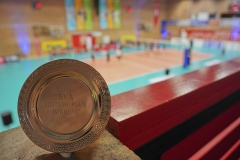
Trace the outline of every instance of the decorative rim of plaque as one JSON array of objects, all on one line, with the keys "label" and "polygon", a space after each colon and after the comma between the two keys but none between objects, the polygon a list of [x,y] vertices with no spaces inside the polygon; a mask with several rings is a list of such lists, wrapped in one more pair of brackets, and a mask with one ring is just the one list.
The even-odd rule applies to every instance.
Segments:
[{"label": "decorative rim of plaque", "polygon": [[[93,141],[97,139],[104,130],[108,122],[110,115],[111,106],[110,93],[107,84],[99,72],[89,65],[83,62],[77,60],[69,59],[62,59],[49,62],[41,66],[34,71],[27,79],[23,85],[19,95],[18,102],[18,113],[21,126],[23,130],[30,140],[37,145],[42,148],[51,152],[55,152],[59,153],[66,152],[73,152],[81,149],[92,143]],[[42,88],[48,83],[60,77],[61,78],[65,77],[69,77],[73,79],[79,80],[83,84],[89,89],[93,111],[89,112],[91,113],[90,118],[84,126],[73,132],[64,134],[60,133],[56,133],[50,130],[44,126],[41,120],[39,115],[38,104],[38,99]]]}]

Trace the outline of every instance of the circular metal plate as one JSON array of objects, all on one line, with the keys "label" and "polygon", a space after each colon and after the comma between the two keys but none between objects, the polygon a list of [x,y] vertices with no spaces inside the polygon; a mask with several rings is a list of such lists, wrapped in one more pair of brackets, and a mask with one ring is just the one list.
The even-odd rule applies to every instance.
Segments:
[{"label": "circular metal plate", "polygon": [[53,152],[72,152],[83,148],[93,142],[102,132],[104,130],[110,115],[110,106],[111,106],[109,89],[105,81],[99,73],[93,68],[87,64],[76,60],[64,59],[62,60],[56,60],[45,64],[36,69],[26,80],[20,92],[18,103],[18,113],[21,126],[24,131],[31,141],[43,149]]}]

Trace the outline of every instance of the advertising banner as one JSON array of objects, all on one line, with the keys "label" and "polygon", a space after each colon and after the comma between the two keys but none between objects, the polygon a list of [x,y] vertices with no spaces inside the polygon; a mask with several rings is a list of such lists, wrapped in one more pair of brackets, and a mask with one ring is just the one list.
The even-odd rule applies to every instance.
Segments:
[{"label": "advertising banner", "polygon": [[187,33],[187,38],[192,39],[202,39],[212,41],[240,41],[240,32],[238,29],[237,31],[231,30],[199,30],[185,29],[186,35]]},{"label": "advertising banner", "polygon": [[94,37],[89,33],[85,34],[87,33],[82,33],[84,34],[76,34],[72,35],[72,44],[74,49],[79,52],[80,51],[84,51],[92,49],[95,44],[95,37]]},{"label": "advertising banner", "polygon": [[132,41],[136,41],[136,39],[137,39],[135,34],[123,34],[125,35],[121,35],[120,40],[122,44],[123,42],[123,44],[130,40]]},{"label": "advertising banner", "polygon": [[42,41],[41,44],[41,50],[44,51],[51,51],[55,49],[63,49],[67,47],[67,41],[63,39],[60,39],[56,40],[50,40]]}]

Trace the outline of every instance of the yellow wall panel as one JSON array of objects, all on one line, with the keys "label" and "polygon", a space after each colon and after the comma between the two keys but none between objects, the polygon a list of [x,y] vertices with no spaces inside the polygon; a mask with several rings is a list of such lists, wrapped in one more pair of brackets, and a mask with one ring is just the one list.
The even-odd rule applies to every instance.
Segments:
[{"label": "yellow wall panel", "polygon": [[124,43],[128,40],[136,41],[134,40],[136,40],[136,36],[133,34],[124,34],[126,35],[122,35],[120,39],[122,44],[123,43]]},{"label": "yellow wall panel", "polygon": [[42,51],[50,51],[54,49],[63,49],[67,47],[67,41],[65,40],[48,40],[46,41],[42,41],[41,43],[41,47]]}]

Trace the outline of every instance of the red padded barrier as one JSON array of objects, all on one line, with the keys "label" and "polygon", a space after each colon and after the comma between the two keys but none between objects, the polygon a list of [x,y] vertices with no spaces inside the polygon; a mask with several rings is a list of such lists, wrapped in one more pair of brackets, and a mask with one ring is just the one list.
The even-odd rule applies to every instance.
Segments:
[{"label": "red padded barrier", "polygon": [[[209,142],[204,146],[197,152],[188,159],[190,160],[194,160],[199,159],[197,160],[204,159],[220,159],[227,151],[232,145],[239,140],[240,126],[240,117],[238,118],[226,128],[215,137]],[[237,159],[240,157],[236,157],[233,159]]]},{"label": "red padded barrier", "polygon": [[[233,106],[226,111],[222,114],[217,117],[204,126],[200,128],[192,134],[173,147],[169,150],[164,153],[161,158],[163,160],[172,160],[176,159],[177,156],[179,160],[186,160],[199,150],[216,136],[223,130],[228,127],[231,123],[239,117],[240,111],[240,102],[239,102]],[[218,156],[220,156],[224,154],[224,152],[217,152]],[[230,137],[234,142],[236,137]],[[225,145],[223,148],[228,146]],[[228,141],[230,142],[229,138]]]},{"label": "red padded barrier", "polygon": [[164,81],[117,95],[112,96],[112,110],[111,115],[107,129],[124,144],[133,150],[139,147],[183,122],[232,93],[240,89],[240,83],[235,82],[240,79],[240,57],[217,65],[202,69]]},{"label": "red padded barrier", "polygon": [[3,56],[0,56],[0,65],[1,65],[5,64],[5,60]]},{"label": "red padded barrier", "polygon": [[240,138],[225,154],[219,159],[222,160],[228,160],[235,159],[239,158],[240,150]]}]

